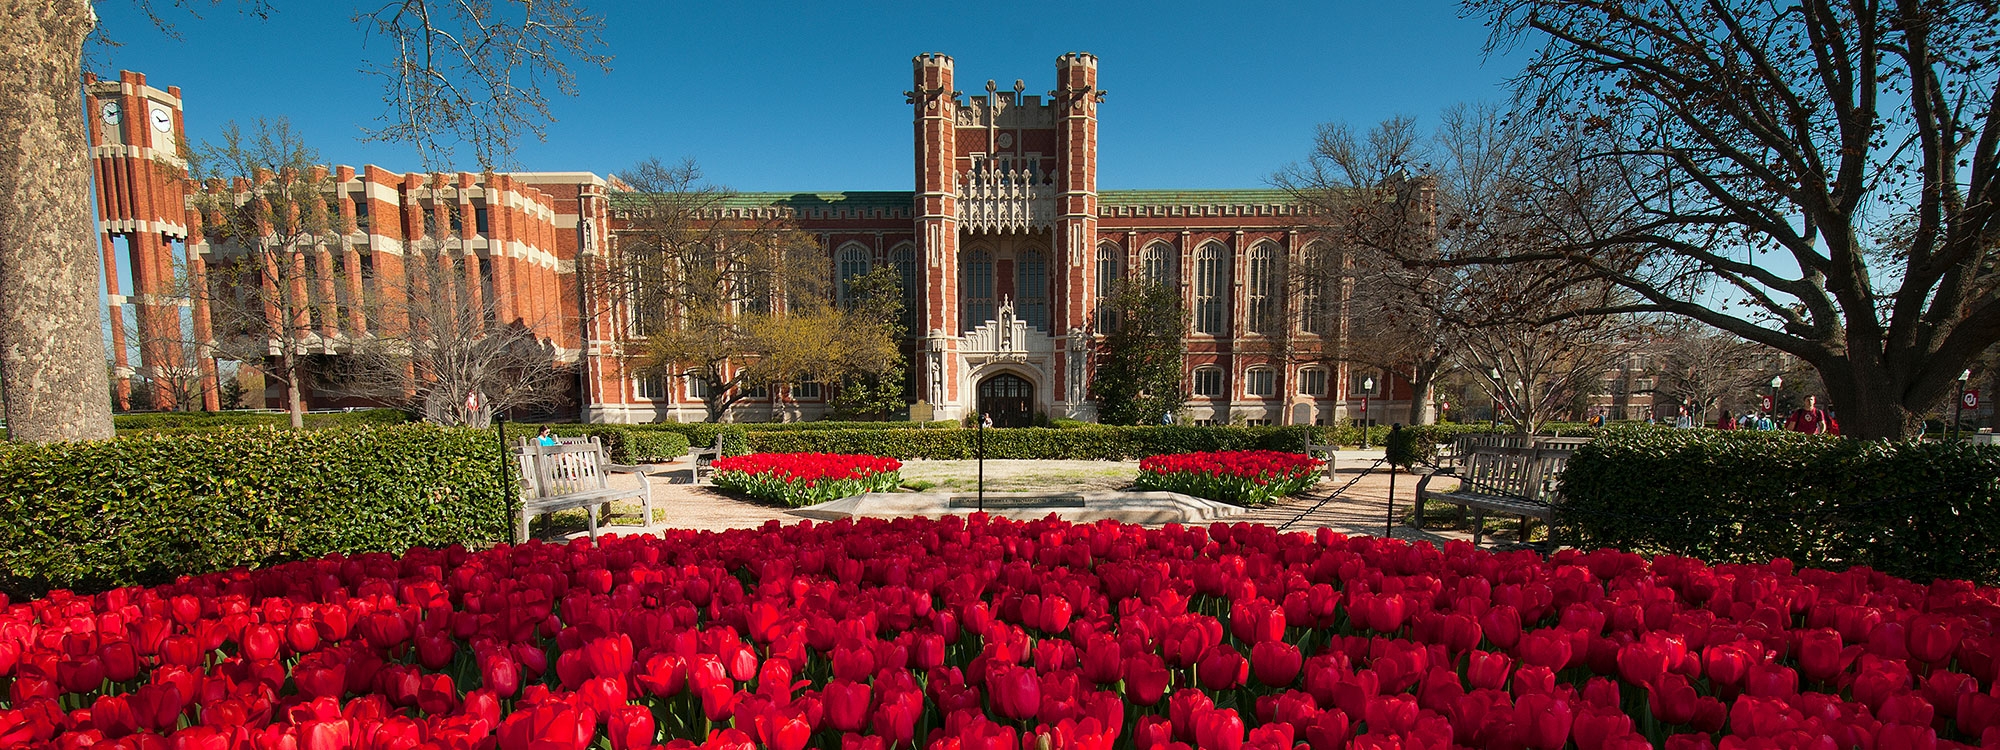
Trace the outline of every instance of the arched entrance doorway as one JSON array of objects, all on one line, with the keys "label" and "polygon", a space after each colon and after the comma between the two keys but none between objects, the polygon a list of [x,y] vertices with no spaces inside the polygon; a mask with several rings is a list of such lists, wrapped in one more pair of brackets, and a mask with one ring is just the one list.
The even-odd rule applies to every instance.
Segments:
[{"label": "arched entrance doorway", "polygon": [[1026,427],[1032,425],[1034,401],[1033,385],[1025,379],[1010,373],[1001,373],[981,381],[978,387],[979,405],[980,412],[991,417],[995,427]]}]

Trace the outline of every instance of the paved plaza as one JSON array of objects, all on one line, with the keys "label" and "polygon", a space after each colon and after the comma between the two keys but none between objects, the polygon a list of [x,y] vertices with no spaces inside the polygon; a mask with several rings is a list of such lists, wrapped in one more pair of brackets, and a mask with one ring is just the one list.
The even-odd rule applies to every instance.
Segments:
[{"label": "paved plaza", "polygon": [[[1345,534],[1381,536],[1385,530],[1391,481],[1387,466],[1378,464],[1383,451],[1343,450],[1336,455],[1336,473],[1309,491],[1264,507],[1246,509],[1228,519],[1305,530],[1329,528]],[[668,529],[721,530],[757,527],[774,520],[788,524],[804,520],[783,508],[748,500],[711,486],[690,484],[691,468],[684,460],[655,466],[650,481],[656,514],[655,523],[643,528],[632,523],[641,512],[635,503],[615,506],[613,523],[601,526],[601,531],[621,534],[646,533]],[[985,487],[991,491],[1107,491],[1126,488],[1139,472],[1135,461],[991,460],[985,462]],[[901,472],[907,484],[928,483],[934,490],[973,491],[978,486],[979,462],[967,460],[908,460]],[[1454,539],[1470,539],[1469,532],[1450,530],[1419,530],[1400,523],[1393,526],[1396,538],[1429,540],[1438,543]],[[1395,512],[1399,520],[1408,513],[1419,476],[1400,471],[1394,478]],[[580,511],[559,516],[552,533],[537,532],[544,539],[567,539],[585,535]],[[638,480],[630,475],[612,475],[615,486],[635,487]]]}]

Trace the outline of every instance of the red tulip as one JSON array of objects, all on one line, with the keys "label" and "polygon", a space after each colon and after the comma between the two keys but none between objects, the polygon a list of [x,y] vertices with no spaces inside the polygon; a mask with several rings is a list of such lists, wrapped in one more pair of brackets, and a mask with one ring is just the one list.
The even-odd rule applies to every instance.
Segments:
[{"label": "red tulip", "polygon": [[1472,652],[1466,674],[1467,681],[1474,689],[1488,689],[1497,690],[1503,688],[1511,671],[1511,661],[1504,653],[1490,653],[1476,650]]},{"label": "red tulip", "polygon": [[1225,644],[1214,647],[1205,656],[1201,657],[1196,668],[1196,681],[1205,689],[1213,691],[1234,689],[1243,685],[1249,676],[1249,665],[1242,655],[1233,648]]},{"label": "red tulip", "polygon": [[354,742],[351,722],[343,717],[339,719],[307,721],[299,727],[299,750],[347,750],[352,747]]},{"label": "red tulip", "polygon": [[1143,653],[1124,659],[1124,681],[1125,697],[1138,705],[1147,706],[1156,705],[1164,695],[1171,677],[1164,661],[1151,653]]},{"label": "red tulip", "polygon": [[257,660],[275,659],[279,654],[282,643],[281,636],[277,629],[267,625],[252,625],[244,631],[239,642],[240,652],[246,659]]},{"label": "red tulip", "polygon": [[1010,666],[999,666],[988,673],[988,686],[997,712],[1007,718],[1025,720],[1034,719],[1040,710],[1041,700],[1041,682],[1033,670]]},{"label": "red tulip", "polygon": [[1569,704],[1564,700],[1544,694],[1537,693],[1519,696],[1515,708],[1515,724],[1523,729],[1522,739],[1525,746],[1539,750],[1557,750],[1567,744],[1573,719]]},{"label": "red tulip", "polygon": [[586,750],[595,734],[596,716],[588,709],[580,709],[549,700],[523,710],[518,710],[507,718],[498,729],[498,747],[502,750]]},{"label": "red tulip", "polygon": [[1512,605],[1498,605],[1489,610],[1480,619],[1482,630],[1488,640],[1502,649],[1511,649],[1515,646],[1522,634],[1522,625],[1519,613]]},{"label": "red tulip", "polygon": [[1302,667],[1303,656],[1297,647],[1282,641],[1271,640],[1257,643],[1252,649],[1250,661],[1253,672],[1260,683],[1270,687],[1288,687],[1297,679]]},{"label": "red tulip", "polygon": [[1572,652],[1572,646],[1570,638],[1562,632],[1551,630],[1539,630],[1522,634],[1516,644],[1516,654],[1524,664],[1545,667],[1552,670],[1561,670],[1569,664]]},{"label": "red tulip", "polygon": [[1830,681],[1845,668],[1842,658],[1842,639],[1838,632],[1830,629],[1819,629],[1800,633],[1797,647],[1800,672],[1808,679],[1820,682]]},{"label": "red tulip", "polygon": [[582,650],[583,665],[591,676],[601,678],[612,678],[622,680],[631,670],[633,663],[633,645],[630,636],[620,634],[614,637],[602,637],[594,639],[584,645]]},{"label": "red tulip", "polygon": [[607,735],[613,750],[646,750],[653,746],[656,735],[656,724],[652,711],[642,706],[626,705],[613,710],[607,720]]},{"label": "red tulip", "polygon": [[868,725],[871,689],[868,684],[836,679],[828,683],[823,692],[827,719],[833,728],[845,732],[856,732]]},{"label": "red tulip", "polygon": [[1961,638],[1962,622],[1959,618],[1925,614],[1921,614],[1912,619],[1907,628],[1907,647],[1911,656],[1924,662],[1936,664],[1946,662],[1957,648]]},{"label": "red tulip", "polygon": [[1662,722],[1669,724],[1687,724],[1694,718],[1698,696],[1692,684],[1683,675],[1669,674],[1662,677],[1657,684],[1648,688],[1649,707],[1653,715]]}]

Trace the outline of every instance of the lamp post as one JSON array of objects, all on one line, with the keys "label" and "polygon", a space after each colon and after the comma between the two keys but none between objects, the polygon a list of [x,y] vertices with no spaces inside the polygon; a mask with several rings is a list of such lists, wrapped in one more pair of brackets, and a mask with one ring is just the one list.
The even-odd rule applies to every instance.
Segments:
[{"label": "lamp post", "polygon": [[1492,421],[1496,429],[1498,425],[1498,416],[1506,397],[1503,386],[1500,380],[1501,375],[1497,367],[1490,367],[1488,373],[1491,381],[1494,385],[1496,395],[1494,402]]},{"label": "lamp post", "polygon": [[1963,410],[1965,389],[1970,377],[1970,369],[1968,368],[1961,373],[1957,380],[1957,390],[1954,401],[1953,439],[1957,440],[1959,436]]},{"label": "lamp post", "polygon": [[1769,382],[1770,393],[1768,401],[1767,411],[1775,423],[1776,419],[1775,413],[1776,411],[1776,396],[1778,389],[1782,386],[1783,379],[1781,375],[1774,375]]},{"label": "lamp post", "polygon": [[1372,420],[1369,419],[1370,409],[1370,398],[1368,394],[1372,393],[1375,387],[1375,381],[1373,376],[1365,377],[1362,383],[1363,396],[1362,401],[1362,417],[1360,421],[1362,436],[1362,449],[1368,449],[1370,443],[1369,429]]}]

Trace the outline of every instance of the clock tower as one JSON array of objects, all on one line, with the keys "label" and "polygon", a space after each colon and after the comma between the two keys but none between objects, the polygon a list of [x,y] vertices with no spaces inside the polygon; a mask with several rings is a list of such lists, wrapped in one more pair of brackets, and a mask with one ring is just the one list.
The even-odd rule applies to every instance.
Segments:
[{"label": "clock tower", "polygon": [[[183,153],[182,103],[178,86],[162,90],[148,85],[143,74],[124,70],[117,81],[87,79],[85,89],[99,226],[120,407],[128,409],[132,374],[155,375],[158,368],[183,367],[187,327],[206,328],[205,315],[184,323],[183,311],[196,312],[182,286],[190,279],[199,278],[201,259],[188,242],[187,166]],[[214,359],[202,356],[199,363],[203,407],[213,410],[219,408]],[[151,395],[154,409],[174,409],[174,394],[158,386]],[[132,284],[130,290],[120,286],[120,245]],[[137,341],[129,341],[125,323],[127,306],[131,308]],[[141,353],[141,369],[134,370],[126,352],[135,346]]]}]

